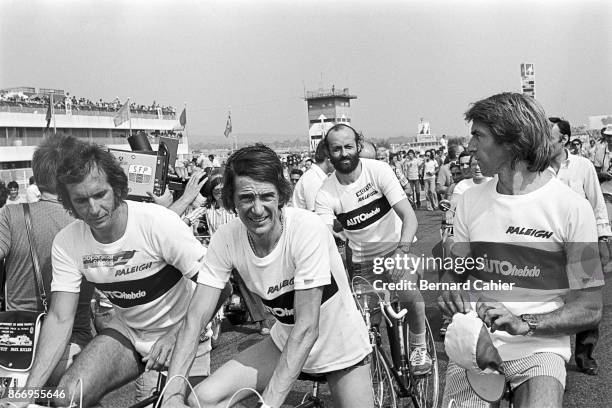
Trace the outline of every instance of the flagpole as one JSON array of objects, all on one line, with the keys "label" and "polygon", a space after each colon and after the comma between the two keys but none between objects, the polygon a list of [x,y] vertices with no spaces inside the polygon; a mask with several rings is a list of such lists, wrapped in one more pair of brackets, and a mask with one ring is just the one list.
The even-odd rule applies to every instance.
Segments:
[{"label": "flagpole", "polygon": [[[189,150],[188,140],[187,125],[187,121],[185,121],[183,139],[184,137],[184,143],[186,143],[187,147],[187,153],[188,157],[189,157],[191,153]],[[186,102],[184,102],[184,103],[185,119],[186,117]],[[179,119],[180,121],[180,118]]]},{"label": "flagpole", "polygon": [[54,135],[56,135],[56,123],[54,107],[53,93],[50,94],[51,98],[51,106],[53,122],[54,131]]},{"label": "flagpole", "polygon": [[132,135],[132,130],[131,115],[129,101],[130,103],[130,97],[128,97],[127,100],[128,117],[129,125],[129,132],[130,138]]}]

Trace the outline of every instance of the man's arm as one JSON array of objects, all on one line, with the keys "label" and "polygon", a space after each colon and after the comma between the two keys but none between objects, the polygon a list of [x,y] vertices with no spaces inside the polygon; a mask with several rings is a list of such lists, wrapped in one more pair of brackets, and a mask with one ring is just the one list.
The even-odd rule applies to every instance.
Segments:
[{"label": "man's arm", "polygon": [[[199,336],[205,326],[213,316],[215,309],[221,290],[207,285],[198,284],[189,304],[188,310],[178,333],[168,372],[168,379],[176,375],[181,375],[187,377],[195,358],[199,342]],[[164,400],[163,406],[173,406],[177,399],[184,400],[186,389],[186,385],[181,381],[174,381],[168,385]]]},{"label": "man's arm", "polygon": [[583,186],[586,197],[593,209],[595,215],[598,235],[597,237],[612,236],[612,232],[610,227],[607,210],[601,188],[597,178],[597,175],[593,166],[589,166],[585,171],[584,183]]},{"label": "man's arm", "polygon": [[295,315],[295,323],[271,379],[262,396],[266,404],[274,408],[280,407],[296,381],[309,354],[318,337],[319,331],[318,326],[323,286],[309,289],[295,291],[294,307]]},{"label": "man's arm", "polygon": [[203,186],[208,179],[205,175],[205,171],[195,171],[192,175],[185,188],[183,195],[177,200],[168,207],[168,208],[176,213],[180,216],[184,213],[189,205],[197,198],[200,191]]},{"label": "man's arm", "polygon": [[35,356],[34,363],[25,387],[39,388],[44,386],[64,352],[65,348],[69,341],[71,334],[79,297],[79,293],[57,291],[53,293],[49,312],[45,318],[39,339],[39,346]]},{"label": "man's arm", "polygon": [[[418,227],[418,221],[414,212],[407,198],[405,198],[393,205],[393,209],[402,221],[402,228],[399,246],[409,248],[412,243]],[[402,252],[409,252],[406,250]]]},{"label": "man's arm", "polygon": [[[537,328],[533,331],[534,335],[547,336],[571,335],[595,327],[601,319],[602,313],[602,291],[599,287],[576,290],[572,290],[567,297],[565,305],[558,309],[549,313],[531,315],[535,321]],[[479,316],[492,331],[502,330],[514,335],[524,335],[530,331],[529,325],[518,316],[512,314],[500,302],[490,302],[486,300],[480,300],[476,306]]]}]

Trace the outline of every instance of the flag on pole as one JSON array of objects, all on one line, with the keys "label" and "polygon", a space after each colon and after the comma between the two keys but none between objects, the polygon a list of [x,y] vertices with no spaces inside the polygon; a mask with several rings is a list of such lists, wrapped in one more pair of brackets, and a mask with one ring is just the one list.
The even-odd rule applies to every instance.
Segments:
[{"label": "flag on pole", "polygon": [[186,108],[184,108],[180,116],[179,121],[180,125],[184,128],[186,124]]},{"label": "flag on pole", "polygon": [[50,94],[49,103],[48,108],[46,114],[46,120],[47,124],[46,125],[46,129],[49,129],[51,120],[53,115],[53,94]]},{"label": "flag on pole", "polygon": [[228,112],[228,118],[226,123],[226,127],[224,133],[224,134],[226,138],[230,135],[232,131],[232,127],[231,114],[232,113]]},{"label": "flag on pole", "polygon": [[129,120],[129,99],[127,100],[125,104],[121,107],[114,117],[113,119],[115,127],[119,126],[120,125],[126,121]]}]

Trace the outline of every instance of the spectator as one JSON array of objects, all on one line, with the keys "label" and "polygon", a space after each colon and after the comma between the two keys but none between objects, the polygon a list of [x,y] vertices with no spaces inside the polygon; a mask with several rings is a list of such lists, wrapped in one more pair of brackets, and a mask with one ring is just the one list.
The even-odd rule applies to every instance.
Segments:
[{"label": "spectator", "polygon": [[[579,154],[571,153],[566,148],[570,135],[562,132],[570,128],[569,122],[550,118],[553,125],[551,131],[554,149],[550,170],[564,183],[581,196],[588,200],[594,212],[599,240],[605,248],[600,246],[601,253],[608,255],[610,251],[608,246],[612,236],[604,198],[597,177],[594,167],[590,161]],[[593,375],[598,374],[598,366],[593,354],[599,338],[599,331],[598,327],[576,333],[575,354],[575,360],[579,369],[586,374]],[[579,144],[575,143],[578,139],[574,139],[571,144],[574,151],[579,152]]]},{"label": "spectator", "polygon": [[439,143],[441,147],[442,148],[446,150],[448,145],[448,140],[447,142],[446,136],[447,135],[443,134],[441,140],[440,138]]},{"label": "spectator", "polygon": [[41,197],[41,193],[38,188],[36,183],[35,180],[34,176],[29,177],[29,185],[26,190],[26,199],[28,203],[33,203],[39,201]]},{"label": "spectator", "polygon": [[359,156],[361,158],[376,160],[378,159],[378,153],[376,145],[373,142],[369,141],[364,141],[363,144],[363,148],[360,153]]},{"label": "spectator", "polygon": [[294,207],[302,208],[311,211],[315,211],[315,201],[316,195],[324,181],[333,170],[333,167],[331,163],[326,149],[324,143],[319,142],[316,149],[314,158],[315,162],[311,168],[311,170],[306,172],[295,185],[292,197],[292,203]]},{"label": "spectator", "polygon": [[[52,243],[57,233],[64,227],[74,221],[58,201],[55,178],[57,167],[64,157],[70,157],[71,153],[80,143],[74,137],[57,135],[56,137],[45,139],[33,154],[32,165],[34,177],[38,182],[42,197],[40,201],[29,204],[32,221],[36,255],[39,261],[45,292],[50,296],[52,275],[51,252]],[[30,246],[24,224],[24,213],[21,205],[5,206],[0,212],[0,259],[4,258],[6,278],[6,310],[18,310],[43,311],[38,295],[30,253]],[[47,383],[50,386],[56,386],[60,378],[76,356],[91,340],[90,302],[93,292],[93,286],[85,281],[77,302],[75,320],[69,335],[68,343],[61,351],[59,361],[55,364]]]},{"label": "spectator", "polygon": [[17,182],[13,180],[9,182],[7,186],[8,188],[9,194],[7,199],[6,202],[7,205],[12,205],[24,203],[27,201],[19,194],[19,186]]},{"label": "spectator", "polygon": [[220,168],[221,166],[221,165],[218,159],[212,154],[211,153],[208,157],[209,161],[212,163],[212,167],[215,168]]},{"label": "spectator", "polygon": [[424,180],[426,197],[427,209],[429,211],[433,211],[438,207],[438,202],[435,187],[437,164],[435,160],[431,151],[427,151],[425,157],[425,162],[424,162],[421,170],[421,174]]},{"label": "spectator", "polygon": [[4,207],[8,198],[9,194],[9,191],[7,187],[4,182],[0,181],[0,208]]},{"label": "spectator", "polygon": [[419,176],[421,164],[420,159],[415,157],[415,153],[412,149],[408,151],[408,156],[403,165],[403,169],[404,173],[410,184],[411,190],[410,195],[417,208],[421,208],[420,193]]},{"label": "spectator", "polygon": [[290,175],[290,180],[293,186],[295,186],[302,176],[303,175],[303,171],[297,168],[295,168],[291,170]]},{"label": "spectator", "polygon": [[462,152],[463,148],[458,145],[452,145],[448,151],[448,162],[441,166],[438,175],[436,183],[436,191],[443,197],[448,197],[448,189],[453,182],[453,180],[450,169],[451,166],[456,163],[459,154]]},{"label": "spectator", "polygon": [[596,142],[594,139],[590,139],[589,142],[589,146],[587,149],[586,156],[594,165],[595,160],[595,156],[597,148]]}]

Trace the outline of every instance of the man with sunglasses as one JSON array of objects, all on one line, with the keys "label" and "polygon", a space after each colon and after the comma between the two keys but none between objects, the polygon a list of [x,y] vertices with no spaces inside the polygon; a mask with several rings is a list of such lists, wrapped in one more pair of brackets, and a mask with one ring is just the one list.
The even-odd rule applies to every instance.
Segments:
[{"label": "man with sunglasses", "polygon": [[[578,138],[571,141],[572,153],[566,147],[571,136],[571,128],[569,122],[563,119],[550,116],[549,121],[553,124],[551,130],[554,150],[550,169],[556,176],[560,180],[589,201],[593,209],[595,215],[600,246],[600,253],[604,267],[609,261],[609,255],[612,248],[612,232],[610,228],[608,216],[604,199],[595,168],[591,162],[580,154],[582,144]],[[597,375],[598,371],[597,361],[593,357],[593,352],[598,340],[599,334],[598,328],[593,328],[576,334],[575,359],[579,369],[583,372],[590,375]]]}]

